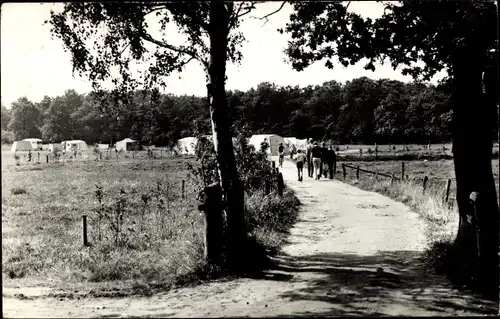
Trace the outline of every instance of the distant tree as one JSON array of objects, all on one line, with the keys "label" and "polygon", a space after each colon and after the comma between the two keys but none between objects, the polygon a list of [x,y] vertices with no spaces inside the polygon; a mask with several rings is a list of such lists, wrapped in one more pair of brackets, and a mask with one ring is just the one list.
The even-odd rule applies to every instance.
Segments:
[{"label": "distant tree", "polygon": [[[492,141],[497,111],[498,82],[496,76],[498,66],[497,9],[493,1],[422,1],[386,2],[383,16],[373,21],[347,11],[347,6],[340,2],[330,3],[314,1],[294,4],[295,11],[285,29],[293,37],[286,51],[294,69],[301,70],[313,62],[326,59],[326,67],[333,68],[331,59],[336,58],[344,65],[355,64],[363,58],[369,59],[365,67],[373,70],[375,61],[388,58],[394,68],[402,65],[403,73],[426,80],[442,70],[446,70],[451,78],[453,151],[457,186],[457,200],[460,218],[460,224],[456,242],[465,260],[474,260],[480,250],[481,277],[484,284],[496,292],[498,288],[499,213],[491,162]],[[476,231],[467,221],[467,216],[471,214],[469,195],[474,191],[480,194],[479,216],[480,242],[476,249]],[[424,66],[417,65],[419,61],[424,61]]]},{"label": "distant tree", "polygon": [[8,129],[12,131],[15,139],[19,140],[27,138],[35,138],[40,137],[40,132],[37,126],[39,118],[39,111],[32,102],[25,97],[20,97],[17,101],[12,103],[11,112],[11,117],[10,121],[8,125]]},{"label": "distant tree", "polygon": [[11,118],[11,113],[9,109],[7,109],[2,103],[1,108],[1,126],[2,130],[6,130],[9,122]]}]

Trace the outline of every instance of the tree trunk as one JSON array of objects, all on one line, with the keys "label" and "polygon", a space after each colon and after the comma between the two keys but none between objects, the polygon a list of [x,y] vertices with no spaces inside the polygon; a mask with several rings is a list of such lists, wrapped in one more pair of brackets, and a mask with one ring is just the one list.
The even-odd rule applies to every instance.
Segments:
[{"label": "tree trunk", "polygon": [[[485,52],[478,44],[470,44],[455,54],[453,64],[453,92],[452,96],[453,110],[453,150],[455,170],[457,185],[457,201],[460,218],[459,227],[455,243],[459,249],[461,265],[477,261],[479,268],[475,269],[470,269],[469,276],[476,276],[480,274],[482,285],[486,284],[496,291],[498,287],[498,271],[499,215],[497,198],[491,163],[492,143],[495,122],[496,106],[488,96],[482,93],[482,72],[485,66]],[[480,258],[478,254],[475,225],[470,224],[467,217],[474,214],[469,197],[472,192],[479,192],[477,212],[479,221],[480,237],[479,246]]]},{"label": "tree trunk", "polygon": [[228,113],[228,103],[225,90],[225,81],[229,25],[230,5],[222,1],[212,0],[210,11],[210,59],[208,69],[208,81],[207,86],[209,98],[213,140],[218,165],[220,180],[226,204],[226,211],[228,238],[229,266],[234,269],[238,269],[238,263],[241,259],[241,255],[244,251],[243,244],[246,236],[244,214],[244,191],[237,170],[230,129],[231,125]]}]

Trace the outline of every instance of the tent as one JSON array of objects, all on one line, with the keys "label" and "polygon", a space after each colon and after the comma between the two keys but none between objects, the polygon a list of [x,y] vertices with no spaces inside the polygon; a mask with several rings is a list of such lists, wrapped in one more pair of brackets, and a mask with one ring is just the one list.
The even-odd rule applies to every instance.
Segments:
[{"label": "tent", "polygon": [[21,141],[24,141],[29,142],[31,145],[33,150],[41,150],[42,148],[42,140],[37,138],[28,138]]},{"label": "tent", "polygon": [[64,141],[60,144],[62,144],[62,149],[66,151],[76,151],[74,150],[84,151],[88,149],[86,142],[85,142],[81,140],[70,140],[68,141]]},{"label": "tent", "polygon": [[307,139],[298,139],[294,137],[285,137],[284,140],[288,147],[291,148],[292,145],[294,145],[296,149],[305,150],[307,146]]},{"label": "tent", "polygon": [[271,155],[278,155],[278,147],[280,143],[283,143],[285,153],[286,155],[289,151],[285,141],[281,136],[273,134],[258,134],[252,136],[249,141],[249,144],[254,146],[256,150],[260,150],[261,146],[261,143],[266,139],[270,147],[268,149],[267,153]]},{"label": "tent", "polygon": [[116,142],[115,148],[119,151],[121,150],[126,151],[130,151],[134,150],[138,148],[138,144],[135,140],[128,138],[123,139],[123,140]]},{"label": "tent", "polygon": [[197,142],[197,138],[195,137],[186,137],[178,140],[177,144],[174,148],[174,149],[178,154],[183,155],[194,155],[195,153]]},{"label": "tent", "polygon": [[32,144],[28,141],[24,141],[24,140],[22,141],[15,141],[12,146],[11,149],[12,152],[21,151],[26,151],[33,150]]},{"label": "tent", "polygon": [[98,149],[101,150],[106,150],[110,148],[110,145],[108,144],[97,144]]},{"label": "tent", "polygon": [[59,151],[62,149],[62,144],[60,143],[51,143],[53,144],[49,144],[48,149],[50,152],[54,152]]}]

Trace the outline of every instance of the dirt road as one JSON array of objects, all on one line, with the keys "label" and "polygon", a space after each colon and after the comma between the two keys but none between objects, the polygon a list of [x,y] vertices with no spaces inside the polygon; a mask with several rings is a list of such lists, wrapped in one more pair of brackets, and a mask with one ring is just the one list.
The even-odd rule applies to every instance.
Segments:
[{"label": "dirt road", "polygon": [[185,288],[154,296],[113,299],[101,298],[74,300],[47,298],[36,298],[32,300],[22,300],[14,298],[4,298],[3,317],[107,317],[130,316],[188,317],[249,316],[260,317],[397,315],[402,316],[455,316],[496,314],[495,305],[469,294],[452,289],[445,278],[427,273],[418,259],[426,244],[423,235],[423,224],[414,213],[402,204],[375,193],[367,192],[334,180],[324,180],[316,181],[306,176],[304,182],[298,182],[293,162],[285,162],[282,171],[287,185],[294,189],[303,204],[298,222],[292,230],[289,243],[278,258],[279,270],[269,271],[263,279],[240,279],[230,282],[214,282],[191,288]]}]

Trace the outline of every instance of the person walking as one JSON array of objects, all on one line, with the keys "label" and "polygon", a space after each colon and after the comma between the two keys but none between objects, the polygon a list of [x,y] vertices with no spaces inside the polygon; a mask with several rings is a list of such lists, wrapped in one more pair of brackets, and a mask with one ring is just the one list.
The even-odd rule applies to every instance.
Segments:
[{"label": "person walking", "polygon": [[311,179],[313,176],[313,169],[312,154],[311,152],[313,145],[312,146],[313,141],[314,140],[310,139],[306,147],[306,154],[308,166],[308,175]]},{"label": "person walking", "polygon": [[297,149],[296,162],[297,169],[298,175],[298,181],[302,182],[303,180],[303,167],[306,160],[306,155],[299,149],[298,151]]},{"label": "person walking", "polygon": [[311,150],[311,154],[312,160],[314,167],[314,175],[316,180],[319,180],[321,175],[320,174],[321,159],[322,151],[321,147],[319,146],[317,142],[315,142],[314,145]]},{"label": "person walking", "polygon": [[284,155],[284,148],[283,143],[280,143],[278,147],[279,162],[279,166],[282,168],[283,167]]},{"label": "person walking", "polygon": [[322,142],[321,145],[321,160],[320,171],[320,175],[326,178],[327,176],[327,150],[325,142]]},{"label": "person walking", "polygon": [[336,154],[334,150],[332,145],[330,145],[327,151],[326,159],[328,167],[329,177],[329,179],[333,179],[336,171]]}]

